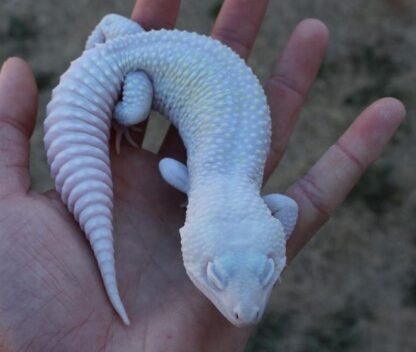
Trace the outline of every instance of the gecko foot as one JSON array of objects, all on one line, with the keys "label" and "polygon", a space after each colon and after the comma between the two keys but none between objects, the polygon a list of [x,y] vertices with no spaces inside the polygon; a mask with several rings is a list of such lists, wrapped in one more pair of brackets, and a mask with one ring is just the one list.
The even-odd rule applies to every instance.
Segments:
[{"label": "gecko foot", "polygon": [[136,126],[127,127],[120,124],[116,121],[113,121],[113,127],[115,131],[115,144],[116,154],[118,155],[120,154],[120,150],[121,142],[123,138],[124,137],[131,146],[135,148],[139,149],[140,147],[137,142],[135,142],[130,132],[130,131],[137,132],[142,132],[144,131],[140,128]]}]

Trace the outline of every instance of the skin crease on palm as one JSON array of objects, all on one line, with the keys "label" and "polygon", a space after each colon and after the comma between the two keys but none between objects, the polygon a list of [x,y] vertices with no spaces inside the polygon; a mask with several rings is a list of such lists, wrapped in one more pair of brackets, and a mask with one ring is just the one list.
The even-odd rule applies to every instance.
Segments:
[{"label": "skin crease on palm", "polygon": [[[184,224],[184,209],[177,206],[185,201],[184,196],[163,181],[157,168],[160,158],[167,156],[184,160],[184,150],[175,131],[170,131],[158,155],[142,150],[138,151],[123,143],[120,156],[111,153],[115,200],[115,243],[119,287],[132,321],[128,328],[119,320],[108,301],[88,243],[83,234],[54,191],[41,194],[31,190],[29,170],[29,140],[35,122],[37,91],[31,69],[21,59],[9,59],[2,68],[0,75],[0,351],[218,351],[243,350],[250,332],[249,328],[239,329],[228,323],[214,307],[192,284],[186,275],[182,262],[178,229]],[[405,116],[404,106],[394,98],[383,98],[365,109],[350,127],[310,170],[285,192],[297,201],[300,209],[298,224],[286,247],[289,262],[328,219],[332,211],[339,205],[369,164],[377,158]],[[327,28],[318,20],[305,20],[296,27],[265,86],[272,114],[273,126],[272,151],[265,170],[268,177],[275,168],[283,153],[293,129],[301,106],[319,68],[328,40]],[[267,7],[267,1],[226,0],[213,29],[213,36],[230,46],[245,59],[248,55]],[[179,9],[179,0],[137,0],[132,17],[146,29],[173,28]]]}]

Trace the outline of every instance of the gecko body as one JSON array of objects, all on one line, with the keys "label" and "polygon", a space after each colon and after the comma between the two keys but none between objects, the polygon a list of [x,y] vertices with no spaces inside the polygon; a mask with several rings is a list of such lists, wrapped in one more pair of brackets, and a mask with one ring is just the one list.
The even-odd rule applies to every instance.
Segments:
[{"label": "gecko body", "polygon": [[296,223],[297,207],[294,201],[283,195],[260,196],[264,167],[269,148],[271,132],[269,110],[263,90],[258,80],[242,59],[229,48],[214,40],[198,34],[174,30],[144,31],[135,23],[116,15],[108,15],[101,22],[88,40],[86,49],[80,58],[74,61],[53,92],[45,121],[45,147],[57,191],[84,231],[93,248],[110,301],[125,323],[129,322],[117,288],[114,261],[112,218],[113,197],[109,155],[109,134],[112,115],[122,127],[122,133],[128,134],[128,127],[145,120],[151,107],[165,115],[178,130],[187,150],[187,165],[171,159],[163,159],[160,164],[161,174],[168,183],[188,195],[188,201],[185,224],[180,230],[183,260],[186,271],[191,280],[234,325],[243,326],[255,323],[260,319],[271,291],[286,263],[285,244]]}]

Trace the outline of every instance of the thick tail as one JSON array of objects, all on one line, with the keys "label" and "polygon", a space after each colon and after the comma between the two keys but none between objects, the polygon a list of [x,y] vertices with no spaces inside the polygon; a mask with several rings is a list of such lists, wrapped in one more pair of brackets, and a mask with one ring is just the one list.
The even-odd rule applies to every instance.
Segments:
[{"label": "thick tail", "polygon": [[113,242],[112,210],[113,200],[112,183],[108,145],[112,111],[120,90],[123,75],[109,66],[105,69],[99,68],[92,63],[77,60],[62,77],[60,83],[53,93],[52,99],[48,107],[47,116],[44,123],[45,134],[44,141],[48,160],[57,190],[63,201],[79,223],[90,242],[96,258],[108,296],[115,309],[125,323],[130,324],[117,287]]}]

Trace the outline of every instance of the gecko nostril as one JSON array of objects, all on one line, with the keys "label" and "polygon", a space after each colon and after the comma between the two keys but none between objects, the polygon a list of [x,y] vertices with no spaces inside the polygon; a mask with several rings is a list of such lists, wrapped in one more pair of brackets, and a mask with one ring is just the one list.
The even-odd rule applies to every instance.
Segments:
[{"label": "gecko nostril", "polygon": [[239,315],[236,311],[234,314],[234,316],[238,321],[239,319]]}]

